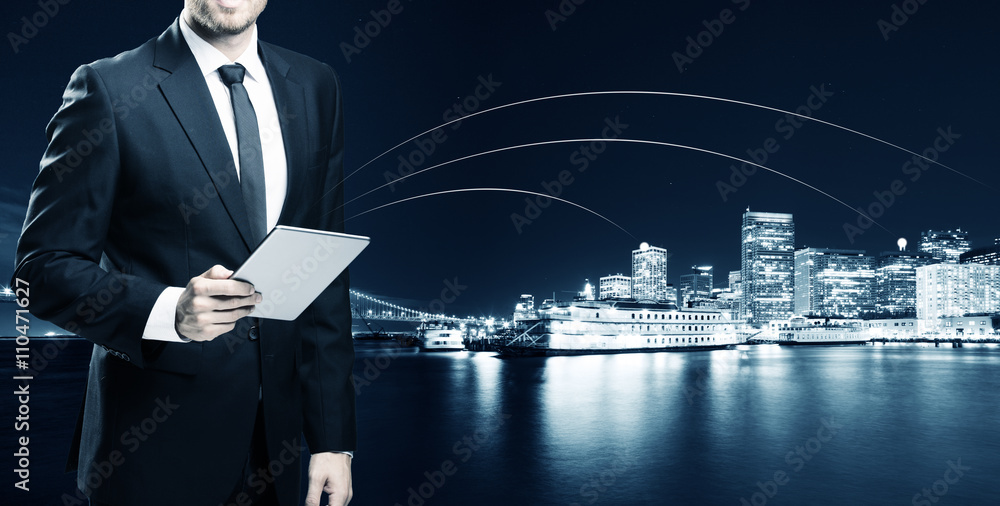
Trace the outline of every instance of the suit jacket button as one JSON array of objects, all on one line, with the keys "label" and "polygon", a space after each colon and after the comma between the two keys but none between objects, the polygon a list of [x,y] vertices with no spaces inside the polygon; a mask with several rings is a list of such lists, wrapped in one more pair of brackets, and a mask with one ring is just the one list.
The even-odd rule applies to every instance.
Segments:
[{"label": "suit jacket button", "polygon": [[258,327],[255,325],[250,327],[248,334],[248,338],[252,341],[256,341],[259,337],[259,331]]}]

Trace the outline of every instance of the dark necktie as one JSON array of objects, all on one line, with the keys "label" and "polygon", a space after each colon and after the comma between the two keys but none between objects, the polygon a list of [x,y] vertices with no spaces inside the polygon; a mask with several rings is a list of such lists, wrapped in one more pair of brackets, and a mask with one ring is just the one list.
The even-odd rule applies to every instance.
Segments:
[{"label": "dark necktie", "polygon": [[256,115],[243,82],[246,70],[241,64],[221,66],[218,70],[222,80],[229,88],[235,119],[238,143],[241,189],[253,236],[255,246],[263,240],[267,232],[264,165],[260,137]]}]

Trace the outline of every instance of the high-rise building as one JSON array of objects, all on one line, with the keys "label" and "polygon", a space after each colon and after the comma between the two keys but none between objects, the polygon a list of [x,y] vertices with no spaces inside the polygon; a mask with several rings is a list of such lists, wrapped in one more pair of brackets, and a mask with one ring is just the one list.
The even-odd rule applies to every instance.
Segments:
[{"label": "high-rise building", "polygon": [[741,318],[743,314],[741,310],[742,304],[742,290],[741,271],[730,271],[728,276],[729,280],[729,294],[725,296],[729,304],[730,308],[729,317],[734,320]]},{"label": "high-rise building", "polygon": [[960,255],[970,250],[970,242],[968,238],[968,233],[959,229],[954,230],[940,231],[929,230],[921,233],[921,239],[918,250],[921,252],[929,253],[940,262],[958,264],[960,259]]},{"label": "high-rise building", "polygon": [[994,245],[986,247],[973,249],[961,254],[959,262],[963,264],[968,263],[975,263],[987,265],[1000,265],[1000,238]]},{"label": "high-rise building", "polygon": [[667,249],[651,246],[644,241],[638,249],[632,251],[632,297],[638,300],[648,300],[659,301],[668,299],[667,286]]},{"label": "high-rise building", "polygon": [[680,276],[680,294],[681,302],[685,304],[689,301],[700,298],[705,299],[712,297],[712,290],[714,286],[713,279],[713,270],[712,266],[692,266],[692,272],[688,274],[684,274]]},{"label": "high-rise building", "polygon": [[912,315],[916,312],[916,268],[937,262],[930,253],[898,251],[882,252],[876,262],[875,275],[875,299],[876,313],[899,316]]},{"label": "high-rise building", "polygon": [[933,327],[939,318],[972,314],[992,313],[1000,311],[1000,266],[976,264],[952,264],[943,263],[918,267],[916,271],[917,283],[917,317]]},{"label": "high-rise building", "polygon": [[845,250],[821,248],[805,248],[794,251],[795,277],[794,281],[795,313],[799,315],[855,317],[874,311],[873,289],[874,273],[873,258],[864,254],[863,250]]},{"label": "high-rise building", "polygon": [[763,325],[773,320],[788,319],[793,313],[794,259],[794,223],[792,214],[776,213],[752,212],[748,210],[743,214],[742,228],[741,271],[742,295],[741,313],[746,320],[755,325]]},{"label": "high-rise building", "polygon": [[599,287],[599,296],[602,300],[619,298],[626,299],[632,297],[631,290],[631,277],[620,274],[604,276],[600,278]]}]

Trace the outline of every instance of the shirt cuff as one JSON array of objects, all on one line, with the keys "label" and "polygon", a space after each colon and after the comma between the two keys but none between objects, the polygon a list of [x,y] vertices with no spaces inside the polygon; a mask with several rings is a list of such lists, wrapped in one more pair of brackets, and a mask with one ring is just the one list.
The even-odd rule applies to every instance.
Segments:
[{"label": "shirt cuff", "polygon": [[353,461],[354,453],[353,451],[333,451],[330,453],[337,453],[346,454],[350,456]]},{"label": "shirt cuff", "polygon": [[143,334],[142,339],[172,342],[189,342],[190,340],[178,334],[175,327],[176,309],[180,296],[184,293],[184,288],[176,287],[169,287],[163,290],[157,299],[148,318]]}]

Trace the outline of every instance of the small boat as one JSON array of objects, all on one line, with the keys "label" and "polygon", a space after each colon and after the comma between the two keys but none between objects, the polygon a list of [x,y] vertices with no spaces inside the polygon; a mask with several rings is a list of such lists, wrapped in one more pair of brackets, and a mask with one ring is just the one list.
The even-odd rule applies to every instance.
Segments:
[{"label": "small boat", "polygon": [[863,328],[860,320],[814,319],[809,319],[799,316],[789,318],[787,325],[783,325],[779,328],[777,344],[782,345],[829,345],[852,344],[863,344],[871,341],[871,337]]},{"label": "small boat", "polygon": [[465,349],[464,337],[463,336],[464,332],[450,324],[435,321],[423,323],[419,330],[420,347],[425,351],[460,351]]}]

